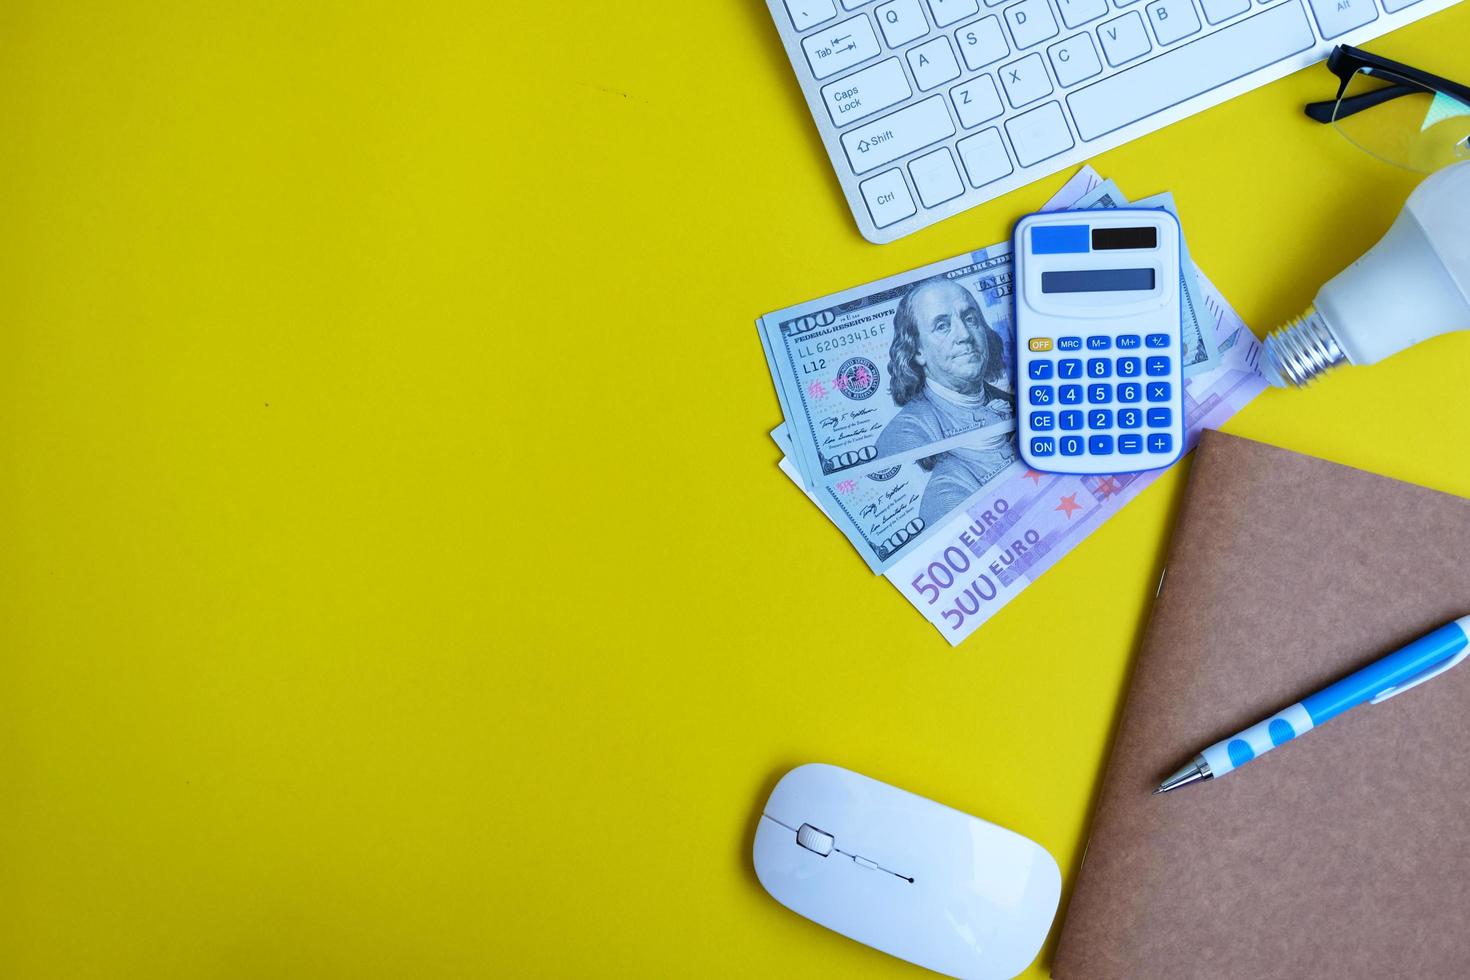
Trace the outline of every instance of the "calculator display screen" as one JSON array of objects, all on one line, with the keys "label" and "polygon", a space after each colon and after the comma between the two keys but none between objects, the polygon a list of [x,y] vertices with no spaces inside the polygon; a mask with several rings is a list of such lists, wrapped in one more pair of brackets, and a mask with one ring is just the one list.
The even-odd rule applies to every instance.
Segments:
[{"label": "calculator display screen", "polygon": [[1110,292],[1115,291],[1152,290],[1155,285],[1155,270],[1151,268],[1136,268],[1132,269],[1111,269],[1048,271],[1041,273],[1042,293]]},{"label": "calculator display screen", "polygon": [[1091,229],[1091,242],[1093,250],[1142,249],[1152,249],[1157,247],[1157,229],[1151,225],[1138,227],[1095,227]]}]

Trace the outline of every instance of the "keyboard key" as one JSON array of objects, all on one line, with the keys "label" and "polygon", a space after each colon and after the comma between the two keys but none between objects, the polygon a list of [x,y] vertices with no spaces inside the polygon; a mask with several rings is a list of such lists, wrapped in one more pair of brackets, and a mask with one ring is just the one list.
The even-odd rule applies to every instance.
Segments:
[{"label": "keyboard key", "polygon": [[1160,349],[1169,348],[1172,344],[1173,339],[1169,334],[1156,333],[1147,335],[1145,339],[1145,343],[1148,348],[1155,349]]},{"label": "keyboard key", "polygon": [[1377,18],[1377,13],[1373,0],[1309,0],[1324,39],[1333,38],[1370,22]]},{"label": "keyboard key", "polygon": [[1072,92],[1067,98],[1080,137],[1089,141],[1314,46],[1316,36],[1299,3],[1282,3],[1232,23],[1204,37]]},{"label": "keyboard key", "polygon": [[960,69],[947,37],[941,36],[911,49],[907,55],[916,83],[920,89],[926,91],[959,77]]},{"label": "keyboard key", "polygon": [[819,80],[829,77],[878,54],[881,49],[867,17],[863,15],[842,22],[804,38],[802,45],[814,77]]},{"label": "keyboard key", "polygon": [[1167,45],[1178,41],[1199,31],[1202,26],[1194,9],[1192,0],[1155,0],[1146,6],[1146,15],[1160,44]]},{"label": "keyboard key", "polygon": [[917,210],[900,171],[893,169],[863,182],[860,186],[875,225],[881,228],[913,215]]},{"label": "keyboard key", "polygon": [[823,100],[835,125],[841,126],[895,105],[909,98],[913,94],[898,58],[891,58],[822,87]]},{"label": "keyboard key", "polygon": [[1065,358],[1058,361],[1058,367],[1059,377],[1066,379],[1076,379],[1082,377],[1082,360],[1074,358]]},{"label": "keyboard key", "polygon": [[1089,34],[1079,34],[1047,49],[1058,83],[1064,87],[1068,87],[1102,72],[1102,67]]},{"label": "keyboard key", "polygon": [[1173,449],[1173,442],[1171,434],[1161,433],[1150,434],[1147,440],[1147,446],[1149,451],[1153,453],[1170,453]]},{"label": "keyboard key", "polygon": [[992,15],[956,31],[955,37],[966,65],[973,71],[995,62],[1009,54],[1009,48],[998,19]]},{"label": "keyboard key", "polygon": [[1218,24],[1222,22],[1247,11],[1251,8],[1251,0],[1201,0],[1201,6],[1207,20],[1212,24]]},{"label": "keyboard key", "polygon": [[972,186],[979,187],[1013,173],[1013,167],[998,129],[992,127],[959,141],[956,146]]},{"label": "keyboard key", "polygon": [[965,189],[949,149],[943,147],[915,159],[909,163],[909,170],[920,199],[926,208],[931,208],[961,195]]},{"label": "keyboard key", "polygon": [[1087,349],[1091,351],[1104,350],[1110,349],[1112,345],[1112,338],[1105,335],[1095,335],[1087,337],[1086,344]]},{"label": "keyboard key", "polygon": [[1119,377],[1136,377],[1140,374],[1142,367],[1140,359],[1136,357],[1125,357],[1117,359],[1117,372]]},{"label": "keyboard key", "polygon": [[1082,385],[1073,385],[1061,385],[1059,389],[1059,399],[1060,403],[1073,405],[1082,403]]},{"label": "keyboard key", "polygon": [[1117,437],[1117,449],[1120,454],[1127,454],[1131,455],[1141,453],[1143,444],[1141,436],[1136,434],[1124,434]]},{"label": "keyboard key", "polygon": [[970,128],[1001,115],[1004,109],[994,81],[990,75],[984,74],[950,90],[950,95],[961,124],[964,128]]},{"label": "keyboard key", "polygon": [[1082,349],[1082,339],[1079,337],[1063,337],[1058,339],[1056,348],[1060,351],[1077,351]]},{"label": "keyboard key", "polygon": [[1103,430],[1112,428],[1113,422],[1113,414],[1111,410],[1105,409],[1092,409],[1088,414],[1088,426],[1093,429],[1098,430]]},{"label": "keyboard key", "polygon": [[796,31],[804,31],[836,15],[836,10],[832,0],[786,0],[786,6]]},{"label": "keyboard key", "polygon": [[1047,0],[1021,0],[1005,9],[1004,14],[1017,50],[1027,48],[1056,36],[1059,31]]},{"label": "keyboard key", "polygon": [[1076,436],[1063,436],[1059,441],[1060,450],[1063,455],[1068,456],[1077,456],[1082,454],[1084,446],[1084,441],[1082,437]]},{"label": "keyboard key", "polygon": [[1111,376],[1112,368],[1112,360],[1108,358],[1090,358],[1087,363],[1087,373],[1089,378],[1106,378]]},{"label": "keyboard key", "polygon": [[1062,411],[1059,416],[1059,423],[1062,430],[1080,430],[1083,426],[1084,416],[1080,410],[1070,410],[1066,411]]},{"label": "keyboard key", "polygon": [[1118,401],[1124,403],[1134,403],[1140,401],[1142,394],[1142,386],[1136,383],[1122,383],[1117,385],[1117,393]]},{"label": "keyboard key", "polygon": [[855,127],[842,136],[841,141],[854,172],[859,174],[868,172],[954,134],[955,130],[942,96],[934,96],[891,114]]},{"label": "keyboard key", "polygon": [[1031,455],[1041,457],[1051,456],[1055,453],[1056,441],[1051,437],[1033,437],[1031,441]]},{"label": "keyboard key", "polygon": [[1139,335],[1125,334],[1117,336],[1117,347],[1120,349],[1136,349],[1140,347],[1141,341]]},{"label": "keyboard key", "polygon": [[1050,360],[1036,359],[1029,362],[1028,373],[1029,378],[1033,380],[1046,380],[1053,377],[1054,364]]},{"label": "keyboard key", "polygon": [[1019,163],[1025,168],[1071,148],[1075,144],[1059,104],[1054,101],[1006,120],[1005,127],[1009,135]]},{"label": "keyboard key", "polygon": [[1147,386],[1147,397],[1148,401],[1154,403],[1165,402],[1169,402],[1171,398],[1172,387],[1170,382],[1149,382]]},{"label": "keyboard key", "polygon": [[1030,427],[1034,430],[1050,430],[1054,428],[1055,416],[1053,412],[1047,411],[1034,411],[1030,413],[1029,419]]},{"label": "keyboard key", "polygon": [[942,28],[954,23],[978,12],[979,7],[976,0],[927,0],[936,25]]},{"label": "keyboard key", "polygon": [[1136,429],[1142,427],[1143,414],[1139,409],[1133,408],[1123,408],[1118,410],[1117,415],[1117,423],[1119,428],[1130,429]]},{"label": "keyboard key", "polygon": [[1147,412],[1147,421],[1150,428],[1169,428],[1172,424],[1172,409],[1165,407],[1159,407],[1155,408],[1149,408]]},{"label": "keyboard key", "polygon": [[1096,455],[1108,455],[1112,453],[1114,441],[1112,435],[1094,435],[1089,438],[1088,443],[1089,453]]},{"label": "keyboard key", "polygon": [[1034,53],[1017,61],[1003,66],[999,72],[1009,100],[1014,107],[1020,107],[1048,95],[1053,91],[1051,83],[1040,55]]},{"label": "keyboard key", "polygon": [[1390,13],[1394,13],[1404,9],[1421,0],[1383,0],[1383,5],[1385,10]]},{"label": "keyboard key", "polygon": [[1106,404],[1112,401],[1112,386],[1105,383],[1095,383],[1088,386],[1088,402],[1095,404]]},{"label": "keyboard key", "polygon": [[1121,17],[1106,22],[1098,27],[1097,32],[1109,64],[1116,67],[1148,53],[1153,47],[1138,11],[1132,11]]},{"label": "keyboard key", "polygon": [[1069,29],[1075,29],[1083,24],[1106,15],[1110,11],[1106,0],[1057,0],[1057,5],[1064,23]]},{"label": "keyboard key", "polygon": [[1166,356],[1154,356],[1147,358],[1145,364],[1146,374],[1151,377],[1158,377],[1170,375],[1170,359]]},{"label": "keyboard key", "polygon": [[1050,405],[1054,403],[1054,391],[1051,385],[1034,385],[1029,388],[1028,397],[1031,405],[1039,406]]},{"label": "keyboard key", "polygon": [[918,0],[890,0],[890,2],[880,5],[875,12],[885,39],[890,47],[896,48],[925,35],[929,30],[928,23],[920,7]]}]

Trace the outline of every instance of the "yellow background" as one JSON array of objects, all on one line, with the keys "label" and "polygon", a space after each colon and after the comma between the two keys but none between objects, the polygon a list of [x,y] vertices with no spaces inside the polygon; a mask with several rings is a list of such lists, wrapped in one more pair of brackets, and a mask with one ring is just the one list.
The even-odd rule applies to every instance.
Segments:
[{"label": "yellow background", "polygon": [[[805,760],[840,763],[1013,828],[1050,848],[1072,883],[1132,653],[1158,574],[1185,468],[1168,475],[955,652],[778,473],[768,431],[779,415],[752,321],[760,313],[995,242],[1061,183],[1061,174],[881,249],[858,237],[763,3],[69,3],[11,0],[0,9],[0,976],[34,977],[915,976],[915,969],[808,924],[763,894],[748,861],[757,811],[778,776]],[[1335,87],[1318,66],[1095,159],[1132,196],[1173,189],[1196,260],[1259,333],[1292,314],[1386,228],[1413,182],[1300,115]],[[1268,392],[1230,424],[1230,431],[1468,495],[1467,335],[1460,333],[1301,392]],[[1470,81],[1470,4],[1371,43],[1375,51]],[[1342,534],[1375,514],[1341,513]]]}]

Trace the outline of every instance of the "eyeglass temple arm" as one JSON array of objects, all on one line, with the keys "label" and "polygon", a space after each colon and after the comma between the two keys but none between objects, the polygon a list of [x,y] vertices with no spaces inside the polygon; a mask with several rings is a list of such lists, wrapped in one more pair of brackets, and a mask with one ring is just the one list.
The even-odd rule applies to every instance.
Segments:
[{"label": "eyeglass temple arm", "polygon": [[[1320,123],[1329,123],[1376,106],[1398,97],[1427,90],[1417,85],[1393,85],[1347,98],[1340,101],[1336,99],[1311,103],[1304,107],[1304,111],[1307,116]],[[1334,108],[1341,106],[1334,117]]]}]

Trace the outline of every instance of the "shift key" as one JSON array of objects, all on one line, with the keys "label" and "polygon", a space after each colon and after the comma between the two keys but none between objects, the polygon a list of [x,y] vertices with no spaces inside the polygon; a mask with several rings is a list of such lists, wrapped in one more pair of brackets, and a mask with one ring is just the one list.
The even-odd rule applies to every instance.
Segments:
[{"label": "shift key", "polygon": [[858,126],[843,135],[841,140],[854,172],[861,175],[955,134],[955,129],[942,96],[935,96],[889,115]]}]

